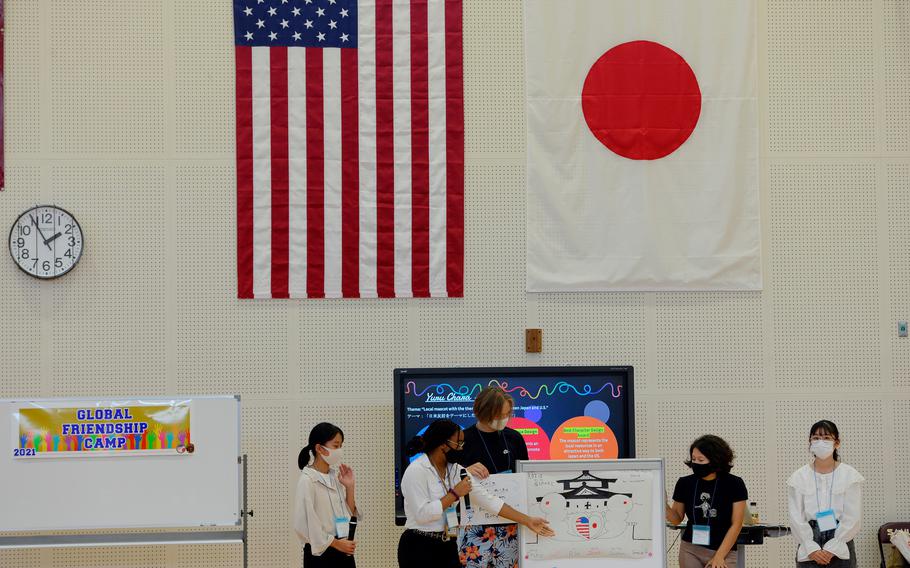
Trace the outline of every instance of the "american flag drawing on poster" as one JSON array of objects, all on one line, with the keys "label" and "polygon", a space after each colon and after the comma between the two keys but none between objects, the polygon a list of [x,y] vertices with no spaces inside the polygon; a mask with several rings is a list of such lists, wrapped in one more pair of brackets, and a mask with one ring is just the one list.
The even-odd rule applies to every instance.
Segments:
[{"label": "american flag drawing on poster", "polygon": [[462,0],[234,0],[237,136],[238,296],[244,298],[403,297],[447,297],[463,295],[463,229],[464,143],[462,45]]}]

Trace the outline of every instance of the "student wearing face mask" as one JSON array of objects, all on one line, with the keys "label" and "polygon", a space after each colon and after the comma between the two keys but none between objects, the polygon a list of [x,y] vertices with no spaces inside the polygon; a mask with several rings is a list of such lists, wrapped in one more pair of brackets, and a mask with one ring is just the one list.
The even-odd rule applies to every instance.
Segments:
[{"label": "student wearing face mask", "polygon": [[458,425],[449,420],[437,420],[430,424],[422,436],[415,437],[407,446],[408,455],[420,454],[406,469],[402,477],[401,486],[407,520],[398,547],[399,568],[459,568],[461,563],[456,542],[459,526],[458,507],[464,508],[466,504],[465,496],[470,496],[471,507],[477,507],[522,524],[542,536],[550,536],[554,534],[544,519],[528,516],[514,509],[473,482],[463,467],[455,463],[456,451],[464,448],[464,433]]},{"label": "student wearing face mask", "polygon": [[862,507],[861,484],[865,479],[854,468],[840,461],[838,451],[841,443],[837,426],[829,420],[822,420],[812,425],[809,434],[809,450],[812,460],[792,474],[788,481],[788,507],[792,534],[799,543],[795,566],[802,567],[826,566],[834,568],[856,567],[857,563],[853,539],[859,533]]},{"label": "student wearing face mask", "polygon": [[[514,399],[501,388],[488,386],[481,390],[474,402],[473,411],[477,422],[464,430],[464,449],[457,452],[457,461],[469,471],[474,478],[483,479],[492,474],[514,473],[516,460],[528,460],[527,445],[519,432],[505,426],[513,415]],[[459,535],[459,550],[463,565],[467,568],[505,567],[510,568],[518,564],[518,524],[504,525],[470,525]]]},{"label": "student wearing face mask", "polygon": [[360,517],[355,500],[355,481],[353,469],[342,463],[344,435],[340,428],[328,423],[319,423],[310,432],[307,446],[302,449],[298,457],[298,465],[301,470],[296,492],[294,529],[304,546],[304,568],[355,568],[354,554],[357,542],[348,538],[352,517]]},{"label": "student wearing face mask", "polygon": [[674,524],[681,524],[685,516],[687,523],[680,542],[679,568],[734,568],[737,563],[736,541],[742,528],[748,495],[746,487],[742,479],[730,473],[735,453],[723,439],[712,435],[705,435],[695,440],[690,447],[690,458],[686,463],[693,471],[692,475],[682,477],[677,482],[673,495],[673,502],[666,507],[666,520]]}]

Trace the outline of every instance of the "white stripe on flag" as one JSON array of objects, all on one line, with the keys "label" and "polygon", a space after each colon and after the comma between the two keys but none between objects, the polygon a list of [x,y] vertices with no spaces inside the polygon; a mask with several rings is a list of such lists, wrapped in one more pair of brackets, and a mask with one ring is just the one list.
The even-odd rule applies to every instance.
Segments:
[{"label": "white stripe on flag", "polygon": [[324,277],[325,295],[328,299],[342,297],[342,204],[341,161],[342,153],[341,130],[341,69],[340,50],[335,48],[322,49],[323,57],[324,127],[324,162],[325,184],[324,200],[325,262]]},{"label": "white stripe on flag", "polygon": [[253,215],[254,219],[253,236],[253,265],[254,273],[253,288],[254,296],[258,298],[271,298],[271,206],[272,176],[271,172],[270,47],[252,47],[253,140]]},{"label": "white stripe on flag", "polygon": [[290,47],[288,51],[288,88],[289,92],[288,117],[289,143],[288,153],[289,157],[289,293],[292,298],[306,298],[307,229],[306,156],[306,69],[305,65],[306,49],[301,47]]},{"label": "white stripe on flag", "polygon": [[430,215],[429,226],[430,280],[430,293],[432,297],[445,297],[447,293],[446,270],[446,111],[445,22],[445,0],[428,0],[428,58],[429,80],[429,196]]},{"label": "white stripe on flag", "polygon": [[412,129],[411,116],[411,90],[410,77],[411,69],[410,46],[410,2],[395,1],[393,5],[393,38],[394,78],[394,152],[395,166],[394,170],[395,254],[395,297],[412,297],[412,210],[411,133]]},{"label": "white stripe on flag", "polygon": [[359,276],[361,297],[377,297],[377,219],[376,203],[377,199],[376,166],[376,94],[375,53],[376,49],[375,20],[375,1],[363,0],[358,4],[358,29],[359,121],[359,215],[360,219],[359,242]]}]

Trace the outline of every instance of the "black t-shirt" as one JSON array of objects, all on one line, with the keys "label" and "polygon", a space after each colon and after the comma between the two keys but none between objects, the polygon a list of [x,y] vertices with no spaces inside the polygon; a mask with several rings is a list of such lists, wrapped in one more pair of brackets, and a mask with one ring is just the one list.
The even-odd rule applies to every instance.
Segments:
[{"label": "black t-shirt", "polygon": [[515,461],[520,460],[528,460],[528,453],[526,444],[522,436],[515,429],[507,428],[500,432],[482,432],[473,425],[464,430],[464,448],[458,454],[458,463],[466,467],[479,462],[485,466],[491,474],[502,473],[508,471],[515,472]]},{"label": "black t-shirt", "polygon": [[694,524],[710,526],[710,550],[717,550],[723,541],[732,523],[732,512],[734,503],[748,500],[747,489],[742,479],[732,474],[719,474],[715,480],[706,481],[694,475],[682,477],[677,481],[673,495],[673,500],[684,504],[687,518],[687,525],[682,537],[684,541],[692,543],[692,528]]}]

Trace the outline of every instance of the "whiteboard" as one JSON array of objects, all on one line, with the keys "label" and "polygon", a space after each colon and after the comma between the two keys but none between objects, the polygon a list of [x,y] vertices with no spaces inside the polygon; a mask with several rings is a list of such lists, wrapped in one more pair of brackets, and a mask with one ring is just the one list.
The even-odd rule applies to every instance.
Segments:
[{"label": "whiteboard", "polygon": [[137,397],[116,402],[165,403],[190,401],[192,438],[196,450],[191,454],[97,457],[72,457],[25,459],[13,457],[14,428],[18,409],[29,405],[45,403],[75,407],[91,407],[109,404],[113,399],[0,400],[0,503],[4,503],[0,517],[0,532],[125,528],[234,527],[240,524],[241,497],[240,432],[240,396],[213,397]]},{"label": "whiteboard", "polygon": [[[525,527],[521,527],[520,568],[666,568],[666,544],[664,498],[663,459],[630,459],[625,460],[580,460],[518,461],[517,471],[527,474],[528,515],[545,517],[558,535],[551,538],[539,537]],[[587,554],[591,557],[576,557]]]}]

